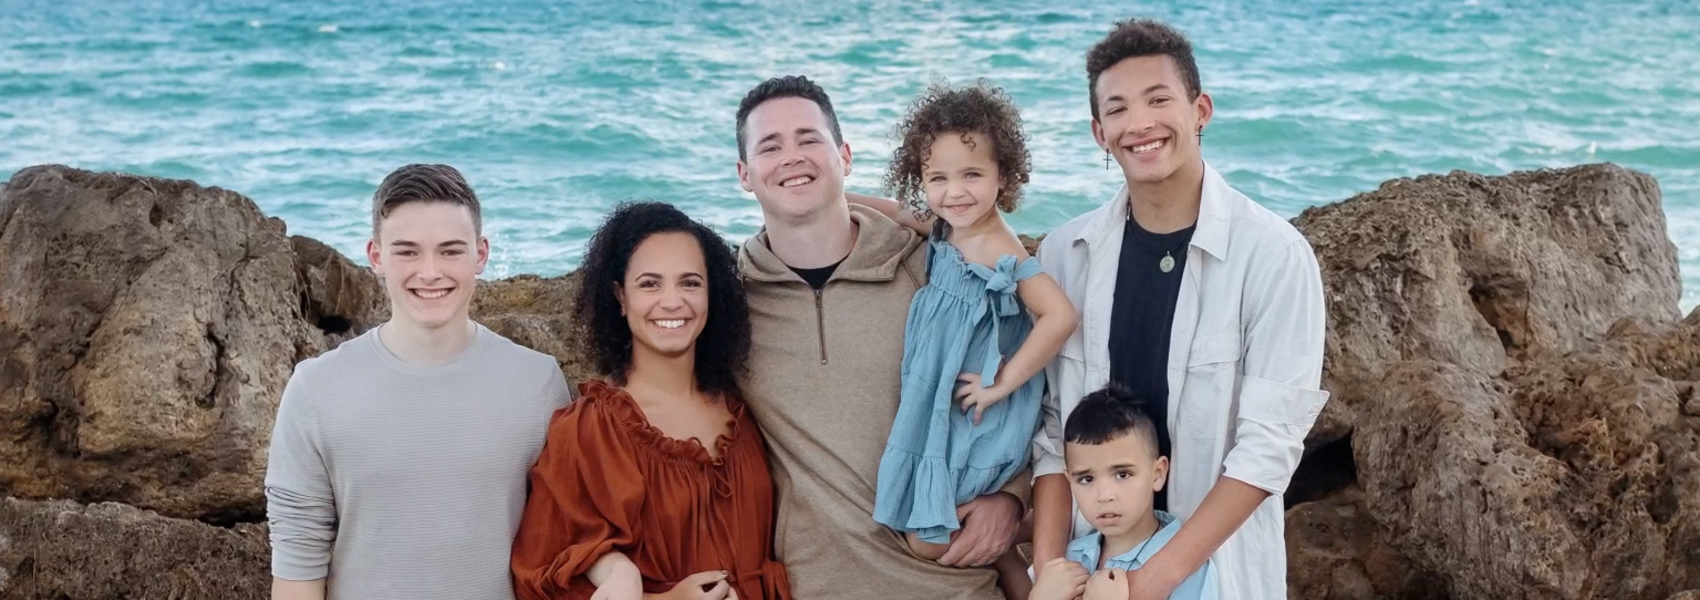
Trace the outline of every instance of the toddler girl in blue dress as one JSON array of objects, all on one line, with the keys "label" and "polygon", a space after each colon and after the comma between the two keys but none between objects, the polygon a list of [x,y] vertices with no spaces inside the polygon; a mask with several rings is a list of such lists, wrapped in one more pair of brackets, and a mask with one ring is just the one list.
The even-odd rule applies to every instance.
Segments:
[{"label": "toddler girl in blue dress", "polygon": [[[885,177],[895,202],[852,195],[852,201],[874,206],[900,222],[929,234],[928,283],[913,295],[906,326],[900,406],[879,468],[874,516],[877,521],[905,534],[915,554],[935,561],[943,555],[958,528],[957,507],[975,498],[995,492],[1027,466],[1030,443],[1039,423],[1042,370],[1073,332],[1079,318],[1061,287],[1040,269],[998,211],[1013,211],[1031,170],[1018,110],[1002,90],[982,84],[957,90],[937,84],[915,101],[895,133],[901,140]],[[1026,566],[1013,551],[997,564],[1006,586],[1016,577],[1027,583]]]}]

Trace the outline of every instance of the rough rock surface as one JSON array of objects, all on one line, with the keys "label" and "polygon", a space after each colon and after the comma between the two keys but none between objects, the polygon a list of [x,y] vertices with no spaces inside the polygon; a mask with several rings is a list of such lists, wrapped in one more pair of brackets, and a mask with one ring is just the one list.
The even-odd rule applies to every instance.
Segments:
[{"label": "rough rock surface", "polygon": [[[123,502],[174,516],[222,520],[250,519],[260,514],[259,487],[279,391],[295,362],[325,350],[338,339],[307,323],[302,310],[315,297],[339,297],[311,290],[296,269],[295,256],[281,221],[265,219],[251,201],[234,192],[177,181],[45,166],[17,172],[0,198],[0,423],[0,490],[9,495]],[[358,327],[360,315],[340,315]],[[320,266],[343,259],[328,255]]]},{"label": "rough rock surface", "polygon": [[1323,385],[1334,394],[1309,439],[1316,446],[1348,435],[1384,373],[1394,362],[1429,359],[1492,375],[1517,360],[1545,352],[1564,353],[1602,335],[1613,322],[1626,316],[1675,321],[1680,290],[1675,248],[1668,238],[1657,184],[1650,176],[1607,164],[1490,177],[1462,172],[1388,181],[1377,190],[1341,202],[1305,210],[1294,222],[1312,243],[1322,267],[1330,319]]},{"label": "rough rock surface", "polygon": [[0,500],[0,599],[108,600],[118,598],[137,600],[259,600],[269,596],[269,553],[264,525],[244,524],[229,529],[189,520],[168,518],[126,505],[111,503],[83,505],[68,501],[29,501],[7,498]]},{"label": "rough rock surface", "polygon": [[1447,598],[1442,584],[1415,570],[1407,559],[1386,545],[1383,533],[1363,505],[1363,492],[1354,485],[1324,500],[1305,503],[1291,509],[1285,516],[1288,565],[1289,598],[1317,600],[1442,600]]}]

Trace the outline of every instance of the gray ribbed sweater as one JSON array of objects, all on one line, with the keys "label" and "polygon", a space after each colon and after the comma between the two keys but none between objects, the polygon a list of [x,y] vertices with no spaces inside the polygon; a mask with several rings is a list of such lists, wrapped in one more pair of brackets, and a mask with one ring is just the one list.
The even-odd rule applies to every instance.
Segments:
[{"label": "gray ribbed sweater", "polygon": [[283,394],[273,435],[265,480],[274,576],[291,580],[328,579],[328,599],[513,599],[508,555],[524,506],[528,472],[543,445],[551,413],[567,403],[570,391],[553,358],[518,345],[479,325],[469,348],[451,364],[417,368],[400,360],[379,341],[377,328],[297,366]]}]

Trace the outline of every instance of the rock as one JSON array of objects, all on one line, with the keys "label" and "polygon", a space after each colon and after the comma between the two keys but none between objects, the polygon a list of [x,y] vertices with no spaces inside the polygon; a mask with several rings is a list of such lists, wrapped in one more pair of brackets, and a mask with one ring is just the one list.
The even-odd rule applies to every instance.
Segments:
[{"label": "rock", "polygon": [[320,330],[332,341],[332,347],[386,321],[389,315],[388,301],[381,282],[369,268],[357,265],[332,248],[314,239],[294,235],[290,240],[301,285],[304,289],[302,312],[307,321]]},{"label": "rock", "polygon": [[263,599],[269,597],[269,552],[265,526],[251,523],[224,529],[194,521],[168,518],[129,506],[107,503],[84,506],[70,501],[30,501],[0,498],[0,598],[17,599],[101,600],[120,598],[139,600],[220,599]]},{"label": "rock", "polygon": [[1678,593],[1669,597],[1665,600],[1700,600],[1700,589],[1696,589]]},{"label": "rock", "polygon": [[1660,374],[1679,370],[1669,357],[1699,354],[1700,320],[1692,317],[1679,325],[1626,322],[1610,329],[1610,338],[1567,356],[1547,354],[1522,361],[1496,376],[1463,366],[1427,361],[1395,363],[1367,402],[1354,433],[1354,455],[1367,510],[1386,533],[1386,542],[1410,559],[1417,569],[1435,576],[1458,598],[1663,598],[1671,592],[1700,585],[1700,493],[1700,419],[1683,413],[1683,390],[1694,386]]},{"label": "rock", "polygon": [[504,280],[479,283],[471,308],[472,317],[492,330],[520,344],[555,357],[570,381],[577,382],[593,375],[589,362],[580,355],[577,341],[584,338],[571,317],[571,307],[579,279],[576,272],[568,275],[546,278],[530,275],[522,275]]},{"label": "rock", "polygon": [[1324,385],[1334,395],[1309,437],[1312,446],[1342,438],[1361,420],[1364,405],[1391,364],[1408,360],[1434,360],[1493,375],[1509,363],[1542,353],[1564,353],[1603,335],[1614,320],[1630,316],[1665,322],[1677,319],[1680,290],[1675,249],[1667,237],[1658,184],[1649,176],[1607,164],[1490,177],[1460,172],[1389,181],[1378,190],[1338,203],[1305,210],[1294,222],[1315,248],[1323,273],[1329,318]]},{"label": "rock", "polygon": [[[324,255],[304,273],[297,273],[295,253],[280,221],[265,219],[251,201],[233,192],[192,183],[49,166],[19,170],[0,198],[0,372],[0,493],[25,497],[59,497],[90,501],[118,501],[176,516],[225,522],[260,519],[265,454],[279,394],[296,361],[319,353],[370,322],[369,303],[358,299],[358,276]],[[349,326],[331,335],[310,324],[302,311],[311,308],[321,323],[338,316]],[[338,273],[335,277],[315,278],[312,273]]]},{"label": "rock", "polygon": [[1384,543],[1384,535],[1364,508],[1362,491],[1353,485],[1325,500],[1301,504],[1286,513],[1286,545],[1288,557],[1288,597],[1294,600],[1443,600],[1447,598],[1440,583],[1415,570],[1406,559]]}]

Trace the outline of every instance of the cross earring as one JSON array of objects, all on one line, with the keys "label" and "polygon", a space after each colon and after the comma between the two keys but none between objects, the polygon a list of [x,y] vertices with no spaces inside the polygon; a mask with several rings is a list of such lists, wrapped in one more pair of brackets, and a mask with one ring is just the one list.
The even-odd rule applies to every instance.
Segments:
[{"label": "cross earring", "polygon": [[1105,151],[1104,159],[1105,169],[1108,170],[1110,169],[1111,156],[1108,150]]}]

